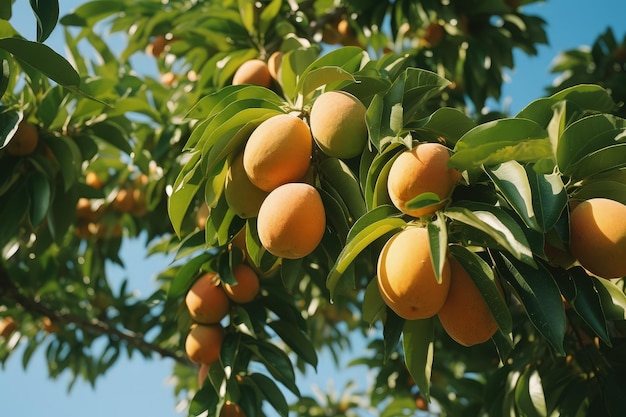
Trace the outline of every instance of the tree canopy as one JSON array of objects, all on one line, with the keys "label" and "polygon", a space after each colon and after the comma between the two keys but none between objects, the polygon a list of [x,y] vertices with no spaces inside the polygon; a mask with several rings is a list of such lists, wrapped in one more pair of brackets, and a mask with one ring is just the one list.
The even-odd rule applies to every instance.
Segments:
[{"label": "tree canopy", "polygon": [[[514,50],[533,55],[547,40],[544,20],[523,11],[532,0],[365,1],[249,0],[140,0],[86,1],[66,16],[59,16],[58,1],[31,2],[37,39],[25,39],[11,24],[13,1],[0,7],[0,363],[10,360],[21,345],[23,366],[35,355],[45,355],[51,378],[66,372],[93,385],[123,355],[174,359],[175,396],[187,404],[189,416],[340,415],[412,416],[415,411],[445,416],[623,416],[626,314],[626,126],[623,103],[626,98],[626,42],[607,28],[590,49],[565,50],[554,63],[560,80],[516,114],[480,112],[488,99],[500,99],[504,70],[514,68]],[[318,367],[318,352],[327,348],[335,358],[345,355],[354,334],[367,340],[369,349],[350,362],[374,370],[378,376],[366,392],[322,399],[301,395],[298,379],[303,370]],[[167,254],[175,260],[158,274],[155,292],[141,298],[126,281],[118,288],[111,283],[108,264],[120,264],[122,240],[144,237],[149,255]],[[64,31],[67,57],[43,44],[53,31]],[[142,72],[141,59],[154,60],[159,76]],[[289,405],[286,391],[298,398]]]}]

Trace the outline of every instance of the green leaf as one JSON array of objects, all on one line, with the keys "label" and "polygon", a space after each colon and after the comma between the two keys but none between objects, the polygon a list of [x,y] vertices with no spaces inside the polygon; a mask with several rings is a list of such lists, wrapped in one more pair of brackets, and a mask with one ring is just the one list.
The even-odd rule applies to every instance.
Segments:
[{"label": "green leaf", "polygon": [[264,364],[271,375],[297,396],[301,395],[295,383],[295,375],[293,367],[287,354],[269,342],[257,340],[253,343],[245,345],[255,354],[257,360]]},{"label": "green leaf", "polygon": [[327,178],[340,195],[347,208],[352,216],[352,222],[361,217],[366,212],[366,208],[363,195],[357,178],[347,165],[346,163],[337,158],[328,158],[318,163],[318,168],[321,175]]},{"label": "green leaf", "polygon": [[593,198],[606,198],[614,200],[626,205],[626,184],[618,181],[602,180],[594,181],[589,182],[585,181],[581,187],[572,193],[572,198],[579,200],[587,200]]},{"label": "green leaf", "polygon": [[133,150],[129,142],[129,138],[127,133],[122,126],[111,120],[106,120],[106,121],[94,124],[90,126],[90,130],[98,137],[104,141],[110,143],[110,144],[128,154],[132,154]]},{"label": "green leaf", "polygon": [[566,175],[570,175],[573,169],[575,164],[585,157],[585,156],[609,146],[617,144],[626,138],[625,131],[626,125],[626,121],[615,116],[604,114],[587,116],[571,124],[565,129],[558,142],[556,156],[557,163],[561,172]]},{"label": "green leaf", "polygon": [[542,381],[537,369],[529,367],[521,374],[515,387],[515,402],[524,417],[547,417],[548,414]]},{"label": "green leaf", "polygon": [[239,0],[237,1],[242,23],[248,32],[252,37],[255,37],[257,33],[256,26],[256,8],[254,0]]},{"label": "green leaf", "polygon": [[189,156],[178,175],[174,183],[172,193],[168,200],[168,213],[175,232],[180,238],[181,232],[181,226],[190,204],[205,180],[202,172],[199,168],[200,152],[187,155]]},{"label": "green leaf", "polygon": [[64,86],[73,86],[77,87],[80,83],[80,76],[67,60],[47,46],[43,44],[18,38],[4,38],[0,40],[0,48],[9,52],[22,62],[36,69],[54,81]]},{"label": "green leaf", "polygon": [[357,255],[373,242],[385,234],[403,227],[407,224],[405,221],[397,217],[386,218],[370,221],[373,216],[368,216],[368,213],[356,222],[352,229],[357,229],[358,231],[354,233],[350,231],[346,245],[342,250],[333,266],[329,272],[326,284],[332,298],[336,287],[340,278]]},{"label": "green leaf", "polygon": [[547,127],[553,115],[553,106],[562,100],[566,100],[583,109],[599,112],[612,112],[616,106],[608,91],[598,85],[592,84],[581,84],[563,90],[547,98],[541,98],[532,102],[518,113],[515,118],[529,119],[535,121],[541,126]]},{"label": "green leaf", "polygon": [[537,221],[533,204],[533,193],[525,168],[518,161],[508,161],[495,166],[485,167],[484,170],[491,179],[500,193],[528,227],[540,231],[541,229]]},{"label": "green leaf", "polygon": [[52,189],[47,177],[44,173],[37,171],[28,177],[27,184],[30,197],[30,206],[29,215],[31,223],[35,227],[39,226],[42,221],[46,216],[50,207],[51,201]]},{"label": "green leaf", "polygon": [[280,84],[286,97],[288,97],[292,102],[296,103],[296,98],[300,92],[298,88],[301,79],[308,66],[314,62],[319,55],[320,51],[319,46],[309,46],[309,47],[290,50],[284,54],[281,64],[280,78]]},{"label": "green leaf", "polygon": [[622,287],[619,286],[612,281],[600,278],[590,277],[593,281],[601,301],[603,312],[608,320],[626,320],[626,296]]},{"label": "green leaf", "polygon": [[186,294],[189,289],[197,277],[202,265],[217,255],[216,251],[208,251],[210,252],[203,253],[187,261],[178,271],[172,282],[172,283],[168,291],[168,298],[172,299],[176,299]]},{"label": "green leaf", "polygon": [[383,152],[375,155],[368,168],[365,180],[364,194],[367,207],[370,210],[379,206],[385,199],[379,194],[386,194],[388,199],[387,185],[386,184],[389,170],[393,161],[401,151],[407,149],[401,144],[395,143],[385,148]]},{"label": "green leaf", "polygon": [[[464,135],[477,125],[477,124],[460,110],[453,108],[439,108],[429,116],[414,123],[408,126],[418,131],[419,137],[425,139],[436,140],[441,137],[445,138],[448,145],[452,146]],[[423,138],[424,134],[429,135]]]},{"label": "green leaf", "polygon": [[555,280],[561,289],[561,292],[577,314],[581,317],[609,347],[611,343],[606,324],[606,319],[602,308],[602,304],[594,281],[581,267],[577,266],[566,270],[558,269],[553,272]]},{"label": "green leaf", "polygon": [[267,33],[273,22],[276,17],[280,11],[283,1],[281,0],[272,0],[268,5],[267,3],[261,12],[259,19],[259,32],[262,37]]},{"label": "green leaf", "polygon": [[323,86],[337,83],[341,81],[349,81],[354,82],[355,80],[354,76],[349,72],[340,67],[332,67],[328,66],[315,69],[308,72],[300,78],[300,90],[305,102],[310,99],[314,91]]},{"label": "green leaf", "polygon": [[511,253],[516,258],[532,266],[535,265],[529,243],[523,231],[519,225],[504,209],[484,203],[472,202],[463,202],[454,206],[450,206],[443,212],[447,217],[472,227],[488,235],[499,245]]},{"label": "green leaf", "polygon": [[[571,170],[570,174],[573,180],[582,180],[601,173],[626,166],[626,143],[619,143],[621,144],[612,145],[588,154],[575,164],[570,166]],[[626,129],[621,134],[620,140],[626,139]]]},{"label": "green leaf", "polygon": [[90,22],[101,19],[112,14],[123,11],[126,6],[123,2],[104,0],[95,0],[82,4],[69,14],[60,19],[60,23],[67,26],[88,26]]},{"label": "green leaf", "polygon": [[525,166],[531,190],[533,208],[536,218],[541,230],[546,232],[555,226],[567,204],[568,200],[567,190],[564,185],[560,173],[556,172],[545,174],[540,173],[536,171],[530,166]]},{"label": "green leaf", "polygon": [[56,25],[59,15],[59,7],[58,0],[30,0],[30,4],[35,14],[37,21],[37,42],[44,42],[52,32]]},{"label": "green leaf", "polygon": [[23,113],[19,110],[5,110],[0,113],[0,149],[6,147],[14,136],[18,128],[19,124],[23,119]]},{"label": "green leaf", "polygon": [[365,291],[362,306],[362,319],[368,323],[371,328],[378,319],[382,319],[386,309],[386,305],[380,294],[380,293],[376,279],[372,279],[368,284]]},{"label": "green leaf", "polygon": [[439,197],[436,193],[432,192],[425,192],[413,198],[406,203],[406,207],[409,209],[418,209],[435,205],[442,203]]},{"label": "green leaf", "polygon": [[437,282],[441,284],[441,277],[445,265],[446,265],[448,249],[448,237],[445,217],[439,212],[437,212],[435,220],[428,222],[427,226],[430,248],[430,255]]},{"label": "green leaf", "polygon": [[497,322],[500,330],[504,334],[509,334],[512,330],[512,317],[505,300],[497,286],[493,270],[490,265],[479,256],[468,249],[460,245],[450,245],[449,250],[452,255],[457,260],[472,279],[481,293],[490,310]]},{"label": "green leaf", "polygon": [[535,269],[514,259],[503,256],[495,259],[499,271],[506,276],[521,303],[522,303],[531,322],[557,352],[564,355],[563,342],[566,325],[566,318],[560,292],[558,287],[549,271],[541,264]]},{"label": "green leaf", "polygon": [[537,123],[527,119],[502,119],[483,124],[474,128],[461,137],[455,146],[453,154],[450,159],[450,165],[462,171],[479,168],[484,165],[494,165],[513,160],[520,162],[527,162],[553,157],[553,152],[548,133]]},{"label": "green leaf", "polygon": [[434,322],[433,318],[418,320],[407,320],[404,325],[403,332],[403,347],[406,364],[410,374],[414,380],[421,393],[428,399],[430,398],[430,381],[432,370],[434,355]]},{"label": "green leaf", "polygon": [[256,387],[264,396],[267,400],[281,416],[288,417],[289,413],[289,406],[283,394],[274,382],[273,380],[262,374],[258,373],[251,373],[249,377],[254,383]]},{"label": "green leaf", "polygon": [[313,345],[305,333],[301,332],[298,326],[290,322],[283,320],[276,320],[269,322],[269,325],[276,333],[302,360],[316,368],[318,361],[317,354]]}]

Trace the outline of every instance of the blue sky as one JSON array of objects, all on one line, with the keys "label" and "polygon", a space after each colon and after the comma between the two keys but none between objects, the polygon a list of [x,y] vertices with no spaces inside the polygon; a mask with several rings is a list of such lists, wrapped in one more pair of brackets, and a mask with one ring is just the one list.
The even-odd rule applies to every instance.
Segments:
[{"label": "blue sky", "polygon": [[[56,380],[49,379],[42,349],[36,352],[25,372],[21,365],[21,354],[14,355],[0,372],[0,403],[3,417],[23,417],[37,415],[72,417],[148,416],[153,417],[179,417],[187,413],[176,413],[173,389],[166,383],[173,365],[170,360],[145,361],[138,357],[120,360],[109,373],[99,379],[94,390],[87,384],[78,382],[68,395],[67,390],[68,374]],[[504,86],[503,95],[512,113],[516,113],[533,100],[545,95],[544,87],[552,83],[554,76],[549,73],[550,63],[559,51],[593,43],[596,36],[611,26],[619,39],[626,33],[626,3],[622,0],[550,0],[524,9],[527,13],[539,15],[548,22],[547,28],[550,46],[540,46],[538,57],[528,57],[521,53],[515,53],[516,69],[509,74],[510,82]],[[133,260],[128,271],[115,270],[116,277],[128,277],[133,285],[145,294],[151,293],[154,275],[167,261],[163,259],[157,261],[144,259],[141,241],[125,244],[122,257]],[[308,392],[314,384],[326,389],[328,378],[344,378],[335,382],[335,388],[340,390],[349,376],[362,382],[367,372],[364,368],[338,371],[326,365],[333,362],[326,353],[322,353],[318,374],[299,379],[302,391]],[[14,6],[15,17],[12,22],[26,38],[35,39],[35,23],[27,0],[17,0]],[[48,43],[62,54],[62,32],[58,27]],[[82,2],[75,0],[62,0],[60,7],[62,16]]]}]

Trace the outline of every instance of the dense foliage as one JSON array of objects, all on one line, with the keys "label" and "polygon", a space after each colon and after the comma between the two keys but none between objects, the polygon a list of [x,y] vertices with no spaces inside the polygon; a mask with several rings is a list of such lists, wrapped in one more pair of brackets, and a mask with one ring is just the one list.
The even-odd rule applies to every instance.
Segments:
[{"label": "dense foliage", "polygon": [[[52,377],[68,372],[93,384],[123,354],[174,358],[175,395],[188,403],[189,415],[215,415],[236,404],[247,417],[266,415],[412,415],[416,409],[438,415],[623,416],[626,304],[622,275],[609,277],[583,268],[570,251],[570,213],[579,202],[602,197],[626,205],[626,124],[623,111],[626,46],[607,29],[589,51],[565,51],[553,69],[565,74],[547,96],[532,102],[516,115],[479,114],[487,99],[499,99],[504,68],[512,68],[515,48],[532,55],[547,39],[542,18],[525,14],[521,1],[284,1],[92,0],[60,19],[57,2],[31,1],[38,39],[26,40],[11,25],[12,1],[0,6],[0,250],[0,361],[5,362],[22,346],[24,367],[34,354],[45,354]],[[260,125],[286,113],[312,125],[312,106],[325,91],[344,91],[364,106],[367,139],[356,156],[340,157],[315,142],[305,176],[288,182],[307,183],[321,198],[325,220],[320,241],[304,256],[277,256],[265,241],[266,220],[239,209],[226,189],[238,157]],[[434,276],[441,281],[451,257],[460,264],[477,287],[497,325],[491,341],[466,347],[451,338],[436,315],[417,319],[401,318],[379,291],[377,264],[382,248],[398,231],[426,227]],[[250,301],[228,301],[218,360],[200,367],[186,354],[186,337],[199,320],[185,297],[200,277],[219,278],[220,288],[236,285],[241,264],[260,276],[260,292]],[[447,196],[425,191],[405,202],[409,210],[427,210],[418,216],[401,211],[388,193],[390,170],[400,154],[423,143],[439,143],[450,153],[448,167],[459,174]],[[297,371],[319,367],[317,352],[328,348],[338,359],[356,336],[366,339],[369,347],[351,362],[377,372],[376,382],[363,393],[315,398],[301,395]],[[141,299],[128,282],[114,287],[108,274],[110,263],[122,264],[120,250],[123,239],[145,238],[148,254],[171,256],[174,262],[158,274],[155,292]],[[266,86],[233,82],[235,73],[246,61],[282,58]],[[54,30],[65,31],[67,60],[43,43]],[[159,73],[142,72],[141,60],[151,59]],[[622,218],[615,218],[614,230],[626,230]],[[291,391],[298,400],[288,405],[284,391]],[[612,245],[624,251],[625,237]],[[292,214],[280,212],[268,218],[286,218]],[[319,215],[307,212],[303,224]]]}]

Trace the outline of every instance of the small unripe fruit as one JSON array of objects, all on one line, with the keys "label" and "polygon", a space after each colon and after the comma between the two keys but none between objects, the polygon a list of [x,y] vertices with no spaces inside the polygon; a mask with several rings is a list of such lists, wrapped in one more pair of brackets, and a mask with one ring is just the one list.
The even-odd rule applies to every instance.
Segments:
[{"label": "small unripe fruit", "polygon": [[253,59],[245,62],[237,69],[233,77],[232,85],[252,84],[269,88],[271,84],[271,75],[267,64],[265,61],[258,59]]},{"label": "small unripe fruit", "polygon": [[382,297],[386,304],[399,316],[408,320],[422,319],[432,317],[440,310],[446,299],[450,284],[450,264],[446,261],[440,278],[441,282],[437,281],[430,254],[430,244],[426,228],[416,227],[410,227],[395,234],[384,246],[378,258],[377,271],[377,283]]},{"label": "small unripe fruit", "polygon": [[279,257],[291,259],[301,258],[311,253],[321,241],[326,227],[326,219],[324,207],[319,193],[313,186],[303,183],[289,183],[279,187],[270,193],[261,206],[257,220],[257,226],[259,238],[263,246],[272,254]]},{"label": "small unripe fruit", "polygon": [[221,347],[224,337],[224,328],[219,324],[206,325],[200,324],[193,324],[185,342],[185,349],[188,356],[191,361],[198,364],[210,365],[218,360]]},{"label": "small unripe fruit", "polygon": [[33,124],[24,120],[19,123],[17,130],[14,135],[6,147],[8,153],[15,156],[25,156],[31,154],[36,148],[38,144],[39,138],[37,127]]},{"label": "small unripe fruit", "polygon": [[311,110],[310,121],[311,130],[316,142],[325,154],[339,158],[350,158],[360,155],[367,143],[368,135],[365,117],[366,108],[357,98],[347,92],[339,91],[329,91],[319,96],[314,103]]},{"label": "small unripe fruit", "polygon": [[269,118],[260,124],[251,134],[245,146],[243,156],[243,163],[244,169],[250,180],[256,187],[268,192],[283,184],[300,180],[306,173],[309,166],[312,152],[312,136],[306,123],[298,117],[288,114],[281,114]]},{"label": "small unripe fruit", "polygon": [[581,202],[573,209],[570,215],[570,251],[583,267],[593,274],[605,278],[616,278],[626,276],[626,206],[616,201],[603,198],[595,198]]},{"label": "small unripe fruit", "polygon": [[186,305],[192,319],[200,323],[211,324],[220,322],[228,313],[230,309],[230,301],[223,289],[219,284],[216,273],[206,273],[196,280],[188,292],[185,299]]},{"label": "small unripe fruit", "polygon": [[[394,205],[403,212],[415,217],[419,217],[431,214],[445,205],[445,201],[453,189],[455,184],[460,178],[460,173],[456,170],[447,166],[450,156],[448,149],[443,145],[436,143],[422,143],[409,150],[402,152],[392,164],[389,174],[387,184],[389,195]],[[427,192],[435,193],[442,203],[416,209],[409,209],[406,204],[416,197]]]}]

